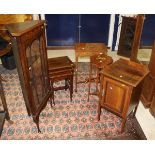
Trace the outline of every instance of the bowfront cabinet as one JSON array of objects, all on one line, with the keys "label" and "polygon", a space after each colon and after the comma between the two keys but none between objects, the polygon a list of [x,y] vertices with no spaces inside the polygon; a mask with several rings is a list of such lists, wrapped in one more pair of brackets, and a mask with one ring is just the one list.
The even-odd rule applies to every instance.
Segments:
[{"label": "bowfront cabinet", "polygon": [[27,110],[29,116],[32,115],[34,121],[37,125],[38,131],[40,131],[39,128],[39,115],[46,105],[48,100],[50,96],[50,87],[48,75],[47,53],[46,47],[45,34],[45,22],[43,21],[28,21],[26,22],[11,24],[7,25],[7,28],[11,36],[11,40],[12,42],[14,55],[20,80],[24,98]]}]

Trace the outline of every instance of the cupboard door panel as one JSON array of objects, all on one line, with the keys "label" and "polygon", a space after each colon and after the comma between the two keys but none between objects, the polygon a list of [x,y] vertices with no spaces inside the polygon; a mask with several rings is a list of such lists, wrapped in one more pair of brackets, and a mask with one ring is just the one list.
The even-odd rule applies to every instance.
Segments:
[{"label": "cupboard door panel", "polygon": [[119,82],[114,81],[110,79],[106,79],[105,77],[104,82],[104,90],[106,90],[104,97],[103,107],[105,106],[107,107],[116,113],[120,115],[122,115],[124,108],[124,107],[126,100],[126,96],[128,89],[129,88],[125,85]]}]

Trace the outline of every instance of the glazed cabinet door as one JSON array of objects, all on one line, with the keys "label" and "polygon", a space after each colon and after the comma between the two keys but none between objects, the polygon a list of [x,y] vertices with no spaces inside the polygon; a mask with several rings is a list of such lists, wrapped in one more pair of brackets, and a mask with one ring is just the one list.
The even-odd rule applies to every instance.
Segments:
[{"label": "glazed cabinet door", "polygon": [[44,26],[40,27],[39,27],[34,30],[29,32],[30,33],[26,35],[28,36],[29,35],[33,38],[29,39],[23,41],[26,41],[25,52],[26,57],[25,60],[27,72],[27,81],[30,93],[30,99],[33,104],[30,106],[33,107],[33,113],[35,114],[38,110],[42,104],[42,103],[47,102],[44,100],[47,100],[47,96],[49,95],[49,85],[47,59],[46,49],[45,42],[44,30]]},{"label": "glazed cabinet door", "polygon": [[125,85],[119,82],[105,77],[104,80],[103,85],[104,95],[102,96],[102,100],[101,105],[102,107],[106,107],[109,110],[119,115],[120,116],[122,116],[124,113],[125,106],[127,102],[127,95],[126,95],[129,88]]}]

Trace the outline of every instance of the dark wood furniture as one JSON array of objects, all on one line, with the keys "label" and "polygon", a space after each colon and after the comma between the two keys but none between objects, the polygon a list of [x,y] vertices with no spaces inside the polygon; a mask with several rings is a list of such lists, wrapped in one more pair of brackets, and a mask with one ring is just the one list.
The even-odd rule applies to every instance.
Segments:
[{"label": "dark wood furniture", "polygon": [[150,71],[149,75],[145,78],[142,90],[141,96],[141,100],[143,104],[146,108],[149,108],[150,107],[152,102],[153,102],[153,99],[155,95],[155,68],[154,70],[155,64],[155,42],[154,42],[151,55],[150,60],[146,66],[148,66],[148,67]]},{"label": "dark wood furniture", "polygon": [[120,59],[111,65],[106,67],[101,73],[101,84],[99,101],[98,112],[98,119],[100,119],[101,108],[105,108],[114,113],[123,119],[121,130],[122,133],[124,130],[126,119],[129,114],[135,109],[134,114],[135,115],[138,105],[141,93],[141,90],[144,78],[148,75],[149,71],[147,67],[143,65],[127,60],[123,59],[122,59]]},{"label": "dark wood furniture", "polygon": [[135,17],[122,17],[122,24],[120,37],[119,42],[118,51],[118,55],[124,56],[129,58],[134,61],[137,61],[137,56],[140,40],[143,27],[144,19],[144,15],[138,15]]},{"label": "dark wood furniture", "polygon": [[[55,105],[54,98],[54,91],[61,90],[65,89],[66,91],[69,87],[70,93],[70,98],[72,102],[73,86],[73,78],[75,65],[74,64],[67,56],[62,56],[64,57],[60,57],[52,58],[48,59],[49,73],[50,83],[52,96],[52,100]],[[54,83],[59,81],[63,81],[61,80],[65,80],[65,86],[60,86],[54,87]]]},{"label": "dark wood furniture", "polygon": [[13,48],[14,55],[18,72],[20,80],[25,103],[27,109],[28,115],[33,117],[33,119],[37,126],[39,132],[40,132],[39,125],[39,115],[40,113],[44,108],[47,104],[47,102],[50,96],[50,86],[48,74],[48,67],[47,54],[45,36],[45,22],[43,21],[28,21],[24,22],[12,24],[9,24],[6,26],[10,34]]},{"label": "dark wood furniture", "polygon": [[[100,71],[106,67],[108,65],[112,64],[113,60],[111,57],[105,54],[101,53],[97,54],[99,55],[94,55],[90,57],[90,70],[89,77],[88,92],[88,102],[89,100],[89,96],[92,95],[99,95],[98,86],[99,81],[100,83]],[[92,80],[96,80],[96,92],[92,92],[91,94],[90,89]],[[93,76],[95,75],[92,75],[93,71],[93,68],[96,73],[96,77],[94,79]]]},{"label": "dark wood furniture", "polygon": [[81,57],[89,57],[95,54],[104,53],[106,54],[108,51],[106,45],[103,43],[76,43],[75,46],[75,53],[76,61],[75,59],[76,63],[75,78],[75,90],[77,93],[77,84],[79,83],[83,83],[87,81],[78,81],[78,58]]}]

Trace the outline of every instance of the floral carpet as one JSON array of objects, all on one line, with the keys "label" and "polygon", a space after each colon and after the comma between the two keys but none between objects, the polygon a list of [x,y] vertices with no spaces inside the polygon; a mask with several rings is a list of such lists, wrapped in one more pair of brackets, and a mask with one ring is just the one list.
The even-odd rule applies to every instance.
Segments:
[{"label": "floral carpet", "polygon": [[[97,119],[97,110],[98,100],[97,96],[90,96],[90,102],[87,101],[88,93],[88,83],[78,84],[78,89],[77,94],[74,90],[73,97],[73,102],[70,101],[69,90],[63,90],[55,92],[55,106],[52,108],[48,102],[47,107],[41,112],[40,117],[40,125],[41,133],[38,132],[36,125],[33,121],[32,117],[29,117],[27,113],[20,84],[19,78],[18,77],[17,70],[15,69],[11,71],[7,70],[0,66],[0,70],[3,77],[7,82],[3,82],[3,85],[10,116],[14,124],[10,124],[6,119],[3,129],[1,137],[2,140],[15,140],[24,139],[28,140],[35,139],[52,139],[50,140],[59,139],[106,139],[106,137],[111,137],[115,136],[120,135],[121,118],[120,118],[104,109],[102,109],[101,119],[99,122]],[[82,73],[81,71],[79,78],[84,79],[87,73],[86,72]],[[94,90],[95,86],[90,89]],[[0,105],[0,109],[2,109],[2,105],[1,107]],[[82,67],[85,68],[85,66]],[[0,101],[1,106],[1,100]]]}]

